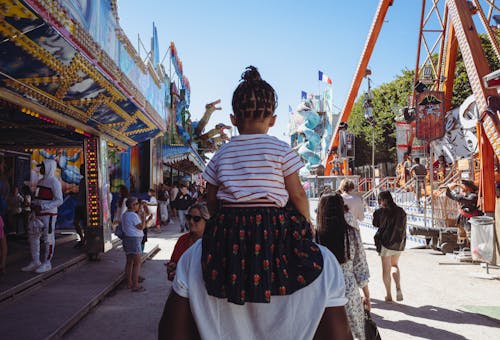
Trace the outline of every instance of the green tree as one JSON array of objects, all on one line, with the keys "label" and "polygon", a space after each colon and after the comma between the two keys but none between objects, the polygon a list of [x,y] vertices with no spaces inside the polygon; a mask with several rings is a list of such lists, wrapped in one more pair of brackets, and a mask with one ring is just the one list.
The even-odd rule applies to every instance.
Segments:
[{"label": "green tree", "polygon": [[365,165],[371,163],[372,138],[372,131],[374,128],[375,146],[375,163],[396,161],[396,142],[394,118],[400,108],[407,106],[407,98],[411,94],[414,75],[414,71],[408,70],[403,70],[401,75],[391,82],[378,86],[372,90],[373,100],[372,99],[373,111],[373,115],[376,123],[373,127],[364,117],[364,106],[363,108],[364,95],[360,96],[354,105],[348,123],[350,131],[354,133],[356,137],[356,153],[355,166]]}]

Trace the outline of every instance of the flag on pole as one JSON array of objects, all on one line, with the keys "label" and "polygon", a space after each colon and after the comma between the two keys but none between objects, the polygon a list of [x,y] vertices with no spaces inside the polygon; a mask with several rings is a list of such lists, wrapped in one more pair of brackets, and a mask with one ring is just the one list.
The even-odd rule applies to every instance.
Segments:
[{"label": "flag on pole", "polygon": [[301,100],[306,100],[307,98],[307,92],[303,91],[301,91]]},{"label": "flag on pole", "polygon": [[332,83],[332,79],[321,71],[318,71],[318,75],[319,81],[321,81],[331,85]]},{"label": "flag on pole", "polygon": [[288,108],[289,108],[289,113],[292,114],[293,112],[293,110],[290,104]]}]

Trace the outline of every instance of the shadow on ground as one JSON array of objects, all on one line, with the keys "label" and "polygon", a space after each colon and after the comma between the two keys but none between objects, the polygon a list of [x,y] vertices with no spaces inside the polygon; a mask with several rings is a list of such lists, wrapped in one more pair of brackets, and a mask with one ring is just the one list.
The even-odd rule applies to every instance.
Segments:
[{"label": "shadow on ground", "polygon": [[[411,319],[412,317],[439,321],[449,323],[465,325],[476,325],[494,327],[500,327],[500,320],[490,318],[482,314],[469,312],[458,310],[452,310],[434,306],[428,305],[417,307],[410,306],[398,303],[390,303],[372,298],[372,307],[375,309],[380,309],[396,311],[405,314]],[[467,339],[459,334],[442,329],[440,329],[427,325],[408,320],[391,321],[372,313],[373,318],[379,327],[394,330],[406,334],[422,337],[436,339],[446,339],[450,338],[457,339]]]}]

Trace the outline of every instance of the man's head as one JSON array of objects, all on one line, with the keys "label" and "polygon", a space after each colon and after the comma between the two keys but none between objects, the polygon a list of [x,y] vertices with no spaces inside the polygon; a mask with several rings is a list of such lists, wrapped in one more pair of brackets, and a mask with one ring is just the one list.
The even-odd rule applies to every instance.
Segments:
[{"label": "man's head", "polygon": [[416,164],[420,164],[420,158],[418,157],[417,156],[414,160]]}]

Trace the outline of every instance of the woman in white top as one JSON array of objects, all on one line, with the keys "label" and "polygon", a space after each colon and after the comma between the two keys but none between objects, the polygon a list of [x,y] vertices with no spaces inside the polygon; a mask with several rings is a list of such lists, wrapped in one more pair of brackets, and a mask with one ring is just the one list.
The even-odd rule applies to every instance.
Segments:
[{"label": "woman in white top", "polygon": [[135,292],[140,292],[146,290],[141,286],[139,284],[139,277],[142,260],[141,256],[142,252],[141,243],[144,235],[143,230],[146,224],[146,217],[144,212],[139,209],[140,207],[138,199],[134,197],[130,197],[126,202],[127,210],[122,216],[122,220],[121,222],[124,234],[122,241],[123,247],[126,254],[126,260],[125,274],[127,281],[128,288]]}]

